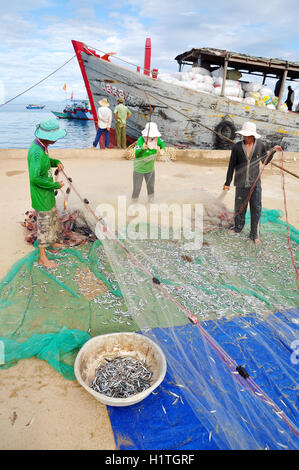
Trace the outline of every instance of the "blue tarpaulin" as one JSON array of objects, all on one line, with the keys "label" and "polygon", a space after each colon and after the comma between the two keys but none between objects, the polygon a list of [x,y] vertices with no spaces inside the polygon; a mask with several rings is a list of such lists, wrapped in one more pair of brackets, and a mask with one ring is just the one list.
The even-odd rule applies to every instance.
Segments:
[{"label": "blue tarpaulin", "polygon": [[[273,327],[276,321],[286,323],[293,336],[299,338],[299,309],[295,309],[289,312],[277,313],[264,320],[255,315],[249,315],[236,318],[232,320],[205,321],[203,327],[237,363],[244,366],[259,386],[277,405],[282,407],[287,416],[291,419],[293,423],[298,423],[299,410],[297,393],[295,385],[298,377],[299,364],[291,360],[292,350],[291,346]],[[215,430],[205,428],[184,398],[182,390],[175,382],[169,367],[164,381],[151,395],[141,402],[129,407],[108,407],[109,414],[118,449],[125,450],[220,450],[213,438]],[[202,357],[200,333],[193,325],[189,324],[184,326],[175,327],[175,334],[179,336],[186,345],[185,351],[188,355],[189,345],[197,348]],[[233,393],[231,382],[232,378],[224,364],[219,364],[219,372],[223,377],[227,374],[222,383],[226,384],[226,393]],[[273,441],[267,443],[270,449],[281,449],[277,443],[282,441],[279,429],[274,426],[272,433]],[[163,341],[166,329],[155,330],[156,337]],[[279,364],[284,364],[283,369],[273,362],[273,354],[279,357]],[[262,441],[263,427],[256,431],[258,440],[260,432]],[[168,344],[167,348],[172,346]]]}]

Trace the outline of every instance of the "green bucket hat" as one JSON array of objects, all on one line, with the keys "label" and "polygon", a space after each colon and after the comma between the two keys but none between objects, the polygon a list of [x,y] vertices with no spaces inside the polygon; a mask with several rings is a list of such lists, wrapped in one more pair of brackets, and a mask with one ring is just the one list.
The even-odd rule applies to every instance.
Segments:
[{"label": "green bucket hat", "polygon": [[52,117],[45,119],[39,123],[36,127],[35,136],[38,138],[51,141],[56,141],[61,138],[65,137],[66,133],[65,129],[60,129],[58,120],[55,118],[50,118]]}]

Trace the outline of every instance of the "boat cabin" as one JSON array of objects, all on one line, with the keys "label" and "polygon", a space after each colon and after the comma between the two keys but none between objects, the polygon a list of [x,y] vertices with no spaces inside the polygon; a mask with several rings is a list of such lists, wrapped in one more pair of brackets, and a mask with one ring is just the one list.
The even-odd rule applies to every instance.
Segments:
[{"label": "boat cabin", "polygon": [[228,69],[233,69],[239,72],[251,75],[255,75],[263,77],[263,85],[267,77],[273,79],[281,80],[280,90],[276,107],[279,110],[286,85],[286,81],[299,82],[299,63],[295,62],[290,62],[279,59],[272,59],[261,57],[255,57],[239,53],[231,52],[224,50],[204,47],[206,48],[194,48],[175,57],[179,65],[179,71],[182,71],[182,67],[186,64],[195,67],[201,67],[205,68],[210,72],[212,72],[220,67],[223,67],[223,79],[221,92],[221,96],[224,96],[226,78]]}]

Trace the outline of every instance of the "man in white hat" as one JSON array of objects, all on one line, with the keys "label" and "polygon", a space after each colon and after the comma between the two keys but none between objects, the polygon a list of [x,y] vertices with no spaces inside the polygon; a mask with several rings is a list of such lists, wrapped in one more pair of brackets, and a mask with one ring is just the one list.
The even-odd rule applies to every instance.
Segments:
[{"label": "man in white hat", "polygon": [[[261,182],[259,177],[260,167],[259,162],[264,163],[267,157],[267,164],[272,160],[273,156],[276,151],[282,151],[281,147],[277,145],[267,152],[264,144],[260,139],[261,136],[257,133],[255,124],[251,122],[245,122],[240,131],[236,131],[244,138],[233,145],[226,177],[226,181],[222,190],[229,190],[232,179],[235,171],[234,184],[236,186],[235,195],[235,216],[234,221],[235,225],[233,231],[237,233],[241,232],[245,224],[245,219],[248,201],[250,205],[251,223],[250,238],[257,244],[261,243],[259,236],[259,222],[261,214],[262,204],[262,193]],[[252,186],[256,183],[251,194],[250,193]]]},{"label": "man in white hat", "polygon": [[109,134],[111,126],[112,120],[112,112],[110,108],[109,109],[110,104],[106,98],[104,98],[98,102],[101,105],[98,109],[98,128],[97,132],[92,148],[96,148],[99,142],[103,132],[105,133],[105,145],[104,149],[109,147]]},{"label": "man in white hat", "polygon": [[155,176],[154,165],[157,152],[164,153],[165,147],[164,141],[160,138],[161,135],[156,124],[152,122],[146,124],[145,128],[142,132],[142,134],[138,139],[136,145],[133,179],[133,188],[132,201],[137,201],[141,190],[143,179],[144,178],[146,182],[149,202],[153,201],[154,194]]}]

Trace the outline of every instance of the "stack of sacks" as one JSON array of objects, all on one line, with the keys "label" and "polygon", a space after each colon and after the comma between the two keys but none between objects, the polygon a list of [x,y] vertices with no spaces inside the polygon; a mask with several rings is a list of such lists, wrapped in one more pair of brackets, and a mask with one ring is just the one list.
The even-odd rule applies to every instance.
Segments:
[{"label": "stack of sacks", "polygon": [[[187,72],[175,72],[171,74],[165,73],[159,75],[160,79],[169,83],[196,91],[219,95],[220,97],[222,85],[223,69],[222,67],[216,70],[211,73],[206,69],[202,67],[193,67]],[[225,92],[225,96],[229,98],[229,99],[241,101],[244,94],[240,82],[228,79],[226,82]]]},{"label": "stack of sacks", "polygon": [[[272,89],[266,86],[256,82],[250,83],[242,83],[242,87],[245,93],[245,97],[244,102],[250,104],[262,107],[265,106],[269,109],[276,109],[277,100],[274,96]],[[285,110],[286,106],[282,105],[280,110]]]},{"label": "stack of sacks", "polygon": [[[243,101],[242,99],[244,95],[240,82],[235,80],[231,80],[227,79],[225,84],[225,88],[224,95],[225,96],[232,100]],[[219,77],[214,80],[214,93],[218,96],[220,96],[222,87],[223,79],[222,77]]]},{"label": "stack of sacks", "polygon": [[181,85],[188,88],[203,92],[209,93],[213,93],[213,79],[211,76],[209,71],[201,67],[194,67],[187,73],[188,75],[187,80],[182,81]]},{"label": "stack of sacks", "polygon": [[257,82],[252,82],[248,83],[243,83],[242,86],[245,96],[244,103],[259,106],[265,106],[265,103],[264,103],[260,94],[259,91],[262,87],[262,84],[261,84]]},{"label": "stack of sacks", "polygon": [[[287,107],[286,103],[281,103],[279,110],[282,111],[286,112],[288,111],[288,107]],[[278,97],[275,97],[275,95],[272,99],[272,104],[275,109],[278,102]]]},{"label": "stack of sacks", "polygon": [[[244,83],[242,84],[242,88],[245,94],[245,97],[244,102],[248,104],[259,106],[261,107],[266,105],[265,102],[267,100],[263,100],[263,97],[268,95],[266,94],[272,91],[266,87],[262,87],[264,86],[260,83],[256,82],[251,82],[249,83]],[[263,88],[267,90],[265,94],[260,93]],[[271,104],[271,100],[270,102],[267,104]]]},{"label": "stack of sacks", "polygon": [[171,74],[164,73],[159,75],[159,78],[164,81],[180,86],[194,90],[209,93],[213,93],[214,89],[213,84],[213,79],[210,74],[208,70],[200,67],[194,67],[188,72],[175,72]]},{"label": "stack of sacks", "polygon": [[[171,74],[168,73],[160,74],[159,77],[163,81],[196,91],[210,93],[220,97],[221,93],[224,71],[222,66],[211,73],[202,67],[193,67],[187,72],[175,72]],[[224,96],[231,100],[262,107],[266,107],[270,109],[276,109],[277,99],[270,88],[257,82],[242,83],[237,80],[227,78],[226,80]],[[240,72],[232,70],[229,76],[235,78],[240,75]],[[283,103],[279,109],[283,111],[287,111],[287,106]]]},{"label": "stack of sacks", "polygon": [[[241,84],[238,80],[243,75],[239,71],[235,70],[228,70],[227,75],[225,87],[224,96],[232,100],[242,102],[243,100],[244,93],[242,89]],[[217,96],[221,96],[222,83],[223,81],[224,71],[223,67],[221,67],[211,72],[211,74],[214,80],[214,92]]]},{"label": "stack of sacks", "polygon": [[244,91],[246,97],[246,93],[257,92],[261,89],[262,85],[261,83],[255,82],[251,82],[249,83],[242,83],[242,88]]},{"label": "stack of sacks", "polygon": [[215,79],[214,80],[218,78],[223,78],[224,74],[224,70],[222,66],[220,68],[216,69],[211,72],[211,76]]},{"label": "stack of sacks", "polygon": [[161,73],[158,75],[159,79],[168,83],[177,84],[177,82],[182,78],[178,78],[174,75],[179,74],[181,73],[179,72],[177,72],[173,74],[167,73]]},{"label": "stack of sacks", "polygon": [[189,80],[185,82],[183,86],[203,92],[209,93],[213,93],[213,79],[210,74],[209,71],[203,68],[199,67],[193,67],[189,72],[188,74]]}]

